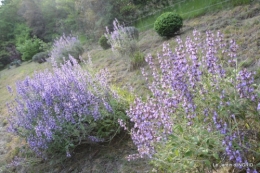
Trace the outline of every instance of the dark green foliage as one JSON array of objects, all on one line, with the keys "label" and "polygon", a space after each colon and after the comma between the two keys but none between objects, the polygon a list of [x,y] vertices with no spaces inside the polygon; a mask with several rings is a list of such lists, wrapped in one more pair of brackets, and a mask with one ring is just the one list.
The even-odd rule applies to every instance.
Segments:
[{"label": "dark green foliage", "polygon": [[96,130],[96,134],[94,134],[100,137],[100,138],[104,138],[106,142],[107,141],[111,140],[114,136],[120,133],[120,126],[118,123],[118,119],[121,119],[125,121],[126,122],[129,120],[127,116],[126,115],[126,110],[129,109],[129,104],[125,101],[121,100],[117,100],[111,96],[109,96],[109,103],[114,111],[112,113],[108,113],[104,111],[101,111],[104,116],[104,119],[97,121],[96,126],[94,129],[95,132]]},{"label": "dark green foliage", "polygon": [[10,55],[10,53],[3,49],[0,51],[0,63],[4,66],[10,63],[11,62],[9,57]]},{"label": "dark green foliage", "polygon": [[37,36],[37,38],[39,38],[43,39],[45,32],[45,23],[42,12],[39,6],[39,2],[38,4],[37,1],[29,0],[22,0],[20,6],[19,5],[18,15],[22,16],[26,23],[30,28],[31,30],[31,34]]},{"label": "dark green foliage", "polygon": [[110,43],[109,45],[107,41],[109,40],[103,35],[102,35],[99,40],[99,45],[105,50],[110,48],[111,47]]},{"label": "dark green foliage", "polygon": [[8,68],[10,69],[12,65],[13,66],[19,67],[21,65],[22,61],[20,60],[16,60],[12,62],[11,62]]},{"label": "dark green foliage", "polygon": [[167,12],[158,17],[154,24],[154,28],[156,31],[160,36],[169,38],[172,37],[182,28],[183,24],[183,20],[180,15],[171,12]]},{"label": "dark green foliage", "polygon": [[0,61],[0,68],[1,70],[4,66]]},{"label": "dark green foliage", "polygon": [[137,7],[133,4],[127,4],[127,5],[122,7],[120,10],[120,14],[124,16],[134,16],[137,9]]},{"label": "dark green foliage", "polygon": [[14,58],[12,57],[18,57],[13,55],[16,53],[15,48],[13,48],[14,43],[14,39],[15,35],[14,34],[15,24],[19,22],[20,22],[20,16],[17,15],[17,5],[16,1],[12,1],[7,0],[3,1],[2,0],[2,4],[0,7],[0,54],[0,63],[4,66],[8,65]]},{"label": "dark green foliage", "polygon": [[17,49],[22,55],[22,60],[31,60],[33,56],[34,55],[39,52],[43,50],[41,49],[46,49],[43,47],[46,47],[44,42],[41,40],[35,37],[31,38],[33,37],[30,36],[31,30],[26,24],[17,24],[14,32],[15,34],[15,44]]},{"label": "dark green foliage", "polygon": [[36,54],[32,57],[32,60],[35,62],[41,63],[46,62],[46,60],[48,57],[48,53],[46,52],[41,52]]},{"label": "dark green foliage", "polygon": [[135,5],[145,5],[151,1],[152,0],[132,0]]},{"label": "dark green foliage", "polygon": [[136,20],[138,17],[138,7],[134,4],[128,0],[109,0],[109,1],[111,5],[112,9],[108,12],[111,14],[107,16],[110,17],[110,22],[108,23],[112,24],[112,21],[116,18],[121,22],[125,23],[126,24],[131,23],[131,21]]}]

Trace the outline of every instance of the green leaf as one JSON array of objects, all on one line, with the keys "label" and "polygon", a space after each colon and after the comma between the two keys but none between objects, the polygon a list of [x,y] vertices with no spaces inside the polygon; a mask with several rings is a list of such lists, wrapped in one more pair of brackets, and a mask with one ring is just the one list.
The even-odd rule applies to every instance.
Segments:
[{"label": "green leaf", "polygon": [[189,157],[192,156],[193,152],[189,150],[185,153],[185,157]]},{"label": "green leaf", "polygon": [[172,134],[168,136],[171,137],[173,139],[177,139],[178,137]]},{"label": "green leaf", "polygon": [[260,163],[259,163],[255,165],[257,166],[255,167],[260,167]]},{"label": "green leaf", "polygon": [[205,164],[208,166],[211,166],[211,162],[209,160],[205,160]]},{"label": "green leaf", "polygon": [[174,153],[176,156],[179,156],[179,151],[177,150],[175,150]]},{"label": "green leaf", "polygon": [[214,152],[213,156],[215,159],[219,159],[219,155],[215,153]]},{"label": "green leaf", "polygon": [[208,149],[204,149],[202,150],[203,154],[208,154]]},{"label": "green leaf", "polygon": [[183,133],[183,129],[180,125],[179,128],[179,129],[181,133]]}]

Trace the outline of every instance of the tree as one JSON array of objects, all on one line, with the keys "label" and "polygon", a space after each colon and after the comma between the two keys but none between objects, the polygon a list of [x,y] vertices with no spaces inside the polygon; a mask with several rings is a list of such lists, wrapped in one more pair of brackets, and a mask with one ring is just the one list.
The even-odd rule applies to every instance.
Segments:
[{"label": "tree", "polygon": [[2,1],[2,6],[0,6],[0,32],[1,30],[0,39],[0,64],[5,65],[6,65],[15,59],[19,59],[20,57],[15,47],[15,36],[14,32],[15,28],[15,24],[21,22],[21,17],[17,15],[18,5],[20,1],[18,0],[6,0]]},{"label": "tree", "polygon": [[38,37],[39,38],[43,38],[45,31],[45,23],[41,10],[38,5],[34,0],[23,0],[19,7],[19,12],[18,12],[25,20],[27,24],[32,30],[32,35],[34,35]]}]

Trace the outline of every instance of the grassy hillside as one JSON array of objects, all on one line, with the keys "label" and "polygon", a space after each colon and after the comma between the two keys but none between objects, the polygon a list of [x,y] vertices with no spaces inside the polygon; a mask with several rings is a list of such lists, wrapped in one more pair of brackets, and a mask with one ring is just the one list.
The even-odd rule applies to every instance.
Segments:
[{"label": "grassy hillside", "polygon": [[153,28],[153,24],[158,16],[165,12],[175,12],[178,14],[180,14],[183,19],[191,19],[209,13],[216,12],[221,10],[234,8],[235,6],[240,5],[245,5],[250,3],[250,0],[231,0],[233,1],[225,0],[220,0],[222,1],[216,0],[195,0],[197,1],[191,0],[181,0],[175,2],[168,7],[167,7],[162,10],[155,11],[151,13],[151,14],[141,18],[134,22],[134,25],[141,31]]},{"label": "grassy hillside", "polygon": [[[1,122],[0,135],[2,136],[0,139],[0,169],[4,172],[17,172],[21,173],[26,172],[51,172],[55,173],[62,172],[83,172],[116,172],[120,173],[129,172],[152,172],[153,168],[149,164],[149,160],[138,160],[133,162],[129,162],[124,158],[128,155],[136,152],[135,148],[128,135],[124,134],[115,138],[110,144],[99,145],[93,146],[83,145],[76,150],[74,156],[70,159],[60,159],[59,156],[51,159],[51,161],[45,161],[34,159],[29,153],[26,157],[28,158],[24,164],[16,168],[5,168],[6,164],[17,155],[19,155],[19,149],[17,148],[23,141],[15,137],[6,134],[5,128],[7,123],[8,115],[7,109],[5,105],[6,101],[14,98],[14,96],[10,95],[5,87],[8,85],[14,88],[15,81],[24,79],[28,75],[32,75],[34,71],[38,71],[50,67],[49,63],[39,64],[31,62],[29,63],[24,63],[19,67],[0,71],[0,112]],[[260,55],[260,3],[255,3],[251,5],[239,6],[234,8],[213,13],[192,19],[188,19],[184,21],[184,26],[180,36],[184,38],[192,34],[193,29],[203,32],[210,30],[216,31],[219,30],[225,35],[225,38],[235,39],[240,47],[238,57],[240,66],[248,68],[257,72],[258,81],[260,77],[259,63]],[[107,67],[111,75],[109,79],[110,83],[119,87],[127,89],[133,88],[135,95],[145,96],[148,92],[143,78],[139,69],[131,71],[127,71],[127,62],[124,58],[116,57],[112,53],[111,49],[107,50],[103,50],[94,44],[94,49],[84,53],[83,57],[86,61],[90,55],[92,59],[94,71]],[[138,44],[140,51],[146,54],[150,53],[154,57],[161,52],[163,42],[168,42],[174,50],[175,44],[175,38],[165,40],[159,37],[153,29],[141,32]],[[149,70],[147,66],[144,66],[145,70]],[[225,172],[223,169],[217,172]]]}]

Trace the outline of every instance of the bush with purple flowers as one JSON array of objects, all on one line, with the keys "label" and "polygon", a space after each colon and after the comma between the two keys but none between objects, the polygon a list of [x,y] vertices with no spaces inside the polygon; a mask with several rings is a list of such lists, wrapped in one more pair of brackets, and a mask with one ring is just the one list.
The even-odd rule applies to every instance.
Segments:
[{"label": "bush with purple flowers", "polygon": [[[227,43],[220,32],[214,33],[207,31],[205,40],[202,35],[195,30],[192,38],[188,38],[184,41],[177,37],[177,46],[174,53],[170,48],[168,43],[163,45],[163,55],[158,54],[159,68],[156,65],[151,55],[147,56],[146,60],[150,67],[152,79],[150,80],[148,73],[142,70],[142,72],[147,81],[152,96],[145,101],[140,98],[136,98],[135,102],[126,113],[135,126],[130,130],[132,139],[138,150],[138,153],[128,157],[129,160],[139,158],[148,157],[152,159],[152,163],[160,170],[170,172],[203,172],[212,170],[212,164],[230,163],[234,165],[235,172],[245,170],[248,172],[256,172],[256,166],[260,161],[260,157],[259,136],[260,132],[259,125],[260,114],[259,109],[260,101],[254,79],[253,74],[245,69],[239,70],[237,66],[236,52],[238,48],[234,40]],[[123,120],[118,120],[121,126],[127,129]],[[251,168],[248,163],[255,165]]]},{"label": "bush with purple flowers", "polygon": [[[88,71],[83,70],[76,60],[70,56],[70,61],[67,61],[59,67],[55,63],[52,71],[46,70],[42,72],[35,73],[33,77],[27,77],[25,80],[17,82],[17,97],[14,103],[8,104],[11,115],[9,123],[9,130],[15,134],[25,138],[30,148],[38,155],[44,157],[48,157],[48,154],[66,153],[69,158],[71,153],[75,147],[83,142],[92,143],[107,141],[118,132],[119,126],[116,120],[120,117],[126,120],[125,112],[127,104],[119,99],[117,95],[111,91],[107,83],[106,78],[107,71],[103,70],[95,76],[91,75]],[[10,86],[8,91],[12,92]]]},{"label": "bush with purple flowers", "polygon": [[[54,60],[58,63],[63,63],[66,61],[69,60],[69,55],[73,56],[73,57],[79,61],[80,61],[80,56],[84,51],[84,49],[80,42],[80,41],[78,38],[71,35],[67,36],[63,35],[62,36],[54,41],[51,52],[50,53],[50,58]],[[65,61],[63,60],[65,59]]]},{"label": "bush with purple flowers", "polygon": [[127,71],[132,70],[134,70],[144,65],[145,63],[144,55],[138,50],[137,40],[139,37],[139,31],[134,27],[124,27],[126,26],[120,24],[116,18],[113,22],[114,31],[112,32],[109,31],[108,26],[106,29],[107,33],[105,33],[105,37],[107,38],[109,44],[111,45],[113,53],[116,55],[114,56],[119,56],[122,58],[126,58],[125,61],[128,67],[127,66]]},{"label": "bush with purple flowers", "polygon": [[138,30],[133,27],[125,27],[123,24],[122,26],[116,18],[113,22],[114,31],[110,33],[109,29],[107,27],[106,29],[107,33],[105,33],[105,37],[108,39],[108,43],[111,45],[112,49],[113,52],[121,56],[124,55],[130,56],[131,55],[137,50],[137,43],[136,39],[138,38]]}]

